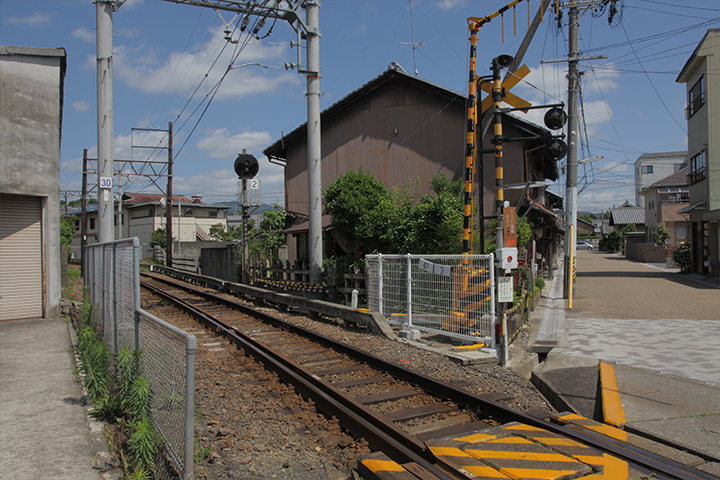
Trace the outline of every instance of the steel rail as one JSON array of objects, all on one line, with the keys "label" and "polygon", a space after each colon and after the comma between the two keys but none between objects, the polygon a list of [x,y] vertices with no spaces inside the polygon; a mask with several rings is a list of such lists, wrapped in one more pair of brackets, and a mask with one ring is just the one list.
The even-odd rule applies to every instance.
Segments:
[{"label": "steel rail", "polygon": [[[361,414],[364,408],[341,393],[335,388],[302,369],[283,356],[274,352],[235,328],[227,325],[201,309],[142,281],[142,286],[172,303],[242,349],[279,376],[282,380],[291,385],[301,394],[313,400],[323,412],[339,419],[346,428],[355,434],[363,437],[375,448],[382,451],[399,463],[414,463],[441,480],[461,480],[467,478],[451,467],[445,465],[433,456],[425,444],[408,436],[395,427],[376,418],[374,422],[369,422],[367,416]],[[386,431],[388,427],[396,431],[391,435]],[[266,315],[255,310],[255,314]],[[404,436],[406,441],[398,440]]]},{"label": "steel rail", "polygon": [[[717,477],[621,441],[588,430],[582,432],[560,424],[557,418],[552,421],[545,420],[477,395],[396,364],[296,325],[291,324],[248,306],[175,282],[145,274],[146,276],[243,312],[277,327],[306,337],[321,344],[417,386],[429,393],[455,403],[465,408],[472,409],[505,422],[513,421],[544,429],[566,437],[626,460],[640,470],[645,470],[659,479],[698,480],[717,480]],[[403,431],[378,419],[364,408],[360,407],[360,413],[355,413],[367,422],[378,421],[386,425],[385,434],[391,437],[397,442],[409,442],[414,452],[430,460],[434,457],[424,442],[420,442]],[[353,400],[348,398],[326,382],[322,382],[326,394],[340,395],[337,400],[349,408],[359,405]],[[315,378],[286,359],[288,368],[294,371],[301,370],[310,378]],[[248,338],[249,343],[257,345],[261,351],[272,352],[267,348]],[[228,331],[238,331],[229,327]]]}]

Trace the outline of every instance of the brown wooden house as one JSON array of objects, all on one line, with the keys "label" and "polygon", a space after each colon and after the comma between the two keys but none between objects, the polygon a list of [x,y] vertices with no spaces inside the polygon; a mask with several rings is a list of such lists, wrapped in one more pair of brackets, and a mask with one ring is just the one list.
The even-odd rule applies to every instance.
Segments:
[{"label": "brown wooden house", "polygon": [[[442,171],[449,179],[462,179],[465,162],[467,96],[406,73],[394,62],[385,72],[351,93],[321,113],[322,189],[326,188],[333,180],[349,171],[362,167],[390,189],[403,186],[406,180],[419,178],[420,194],[431,192],[430,180]],[[285,207],[294,220],[286,231],[288,235],[288,258],[291,262],[308,258],[307,242],[308,224],[307,125],[303,124],[262,151],[273,162],[285,165]],[[558,179],[556,161],[546,161],[543,156],[544,137],[550,135],[550,131],[509,114],[503,114],[503,137],[525,139],[504,144],[504,184],[514,184]],[[526,213],[534,228],[538,228],[538,239],[548,233],[550,238],[558,233],[557,223],[558,217],[553,211],[558,202],[543,188],[507,190],[504,198],[519,207],[518,218]],[[493,154],[485,154],[484,159],[484,215],[488,217],[495,213],[495,167]],[[324,256],[332,255],[336,245],[332,238],[330,218],[323,216]],[[483,141],[484,149],[491,146],[492,128]]]}]

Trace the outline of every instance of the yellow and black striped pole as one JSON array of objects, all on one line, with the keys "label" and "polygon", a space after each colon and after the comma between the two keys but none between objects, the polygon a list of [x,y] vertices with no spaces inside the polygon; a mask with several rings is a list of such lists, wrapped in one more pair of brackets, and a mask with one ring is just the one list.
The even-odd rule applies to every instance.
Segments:
[{"label": "yellow and black striped pole", "polygon": [[472,227],[473,196],[474,178],[474,161],[476,118],[476,63],[477,29],[471,29],[470,34],[470,57],[468,91],[467,118],[467,123],[465,177],[464,210],[463,237],[463,253],[468,254],[472,253],[471,231]]}]

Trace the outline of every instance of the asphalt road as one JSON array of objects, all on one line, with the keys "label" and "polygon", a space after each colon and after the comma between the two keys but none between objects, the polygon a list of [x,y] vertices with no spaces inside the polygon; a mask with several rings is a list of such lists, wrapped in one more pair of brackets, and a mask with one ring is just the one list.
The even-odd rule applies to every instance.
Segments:
[{"label": "asphalt road", "polygon": [[580,250],[577,259],[577,275],[575,285],[576,291],[573,300],[573,308],[565,313],[570,318],[650,319],[720,320],[720,289],[690,279],[680,274],[668,272],[615,255],[596,251]]}]

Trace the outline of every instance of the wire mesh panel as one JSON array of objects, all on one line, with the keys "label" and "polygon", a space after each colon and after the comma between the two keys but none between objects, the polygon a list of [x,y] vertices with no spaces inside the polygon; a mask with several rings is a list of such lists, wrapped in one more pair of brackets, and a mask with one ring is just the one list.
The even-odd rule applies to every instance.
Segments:
[{"label": "wire mesh panel", "polygon": [[366,270],[368,294],[368,308],[384,315],[390,323],[441,334],[474,342],[483,342],[494,345],[493,326],[495,314],[494,301],[494,288],[493,255],[367,255],[366,260]]},{"label": "wire mesh panel", "polygon": [[194,425],[193,421],[194,405],[194,375],[195,337],[139,309],[137,315],[138,348],[142,353],[142,375],[148,379],[152,389],[151,410],[151,417],[158,433],[162,436],[166,451],[173,462],[183,474],[183,478],[190,478],[192,474]]},{"label": "wire mesh panel", "polygon": [[[193,447],[194,375],[195,338],[140,309],[139,257],[141,248],[137,238],[87,246],[83,256],[86,268],[85,284],[88,288],[88,295],[98,314],[98,322],[103,328],[103,340],[114,356],[123,347],[141,351],[141,363],[142,375],[147,378],[153,394],[150,406],[150,416],[156,428],[162,437],[167,453],[184,478],[192,478]],[[158,472],[165,470],[158,467]]]}]

